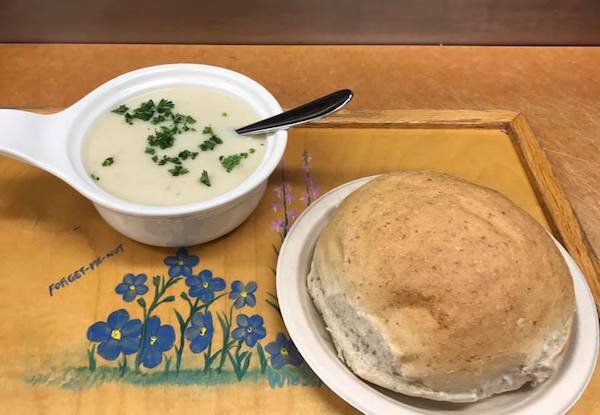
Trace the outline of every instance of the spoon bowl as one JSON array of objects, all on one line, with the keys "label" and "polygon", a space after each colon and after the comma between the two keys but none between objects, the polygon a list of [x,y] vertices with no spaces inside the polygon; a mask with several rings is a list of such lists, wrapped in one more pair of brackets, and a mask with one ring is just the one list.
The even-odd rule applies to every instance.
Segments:
[{"label": "spoon bowl", "polygon": [[353,98],[353,92],[348,89],[343,89],[332,93],[295,108],[241,128],[237,129],[236,133],[243,135],[263,134],[269,132],[276,131],[311,122],[338,111],[344,107]]}]

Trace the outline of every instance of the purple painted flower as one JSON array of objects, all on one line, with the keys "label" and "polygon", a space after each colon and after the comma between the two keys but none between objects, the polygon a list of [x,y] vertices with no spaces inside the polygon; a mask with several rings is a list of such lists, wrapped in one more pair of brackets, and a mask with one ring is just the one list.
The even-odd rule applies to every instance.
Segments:
[{"label": "purple painted flower", "polygon": [[284,229],[285,225],[285,221],[282,219],[274,219],[271,223],[271,229],[275,232],[282,232]]},{"label": "purple painted flower", "polygon": [[271,204],[271,207],[274,212],[278,212],[282,207],[281,203],[277,201],[273,201]]},{"label": "purple painted flower", "polygon": [[293,203],[294,197],[291,191],[286,191],[285,198],[284,198],[287,205],[289,205]]},{"label": "purple painted flower", "polygon": [[320,194],[320,190],[319,186],[314,183],[312,183],[309,187],[309,193],[312,199],[314,200],[318,198]]},{"label": "purple painted flower", "polygon": [[303,192],[300,197],[300,200],[304,203],[308,205],[312,200],[307,192]]},{"label": "purple painted flower", "polygon": [[281,186],[276,186],[273,190],[274,194],[279,198],[282,198],[283,196],[283,187]]},{"label": "purple painted flower", "polygon": [[288,222],[292,222],[297,216],[297,213],[295,209],[288,209],[286,213],[286,216],[288,220]]}]

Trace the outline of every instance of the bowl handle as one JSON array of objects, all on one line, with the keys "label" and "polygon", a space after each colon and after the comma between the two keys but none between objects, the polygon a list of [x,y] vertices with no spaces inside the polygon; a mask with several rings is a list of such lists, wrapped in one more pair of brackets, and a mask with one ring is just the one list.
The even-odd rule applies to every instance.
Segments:
[{"label": "bowl handle", "polygon": [[19,160],[38,167],[60,176],[60,172],[65,165],[67,156],[65,126],[59,113],[47,115],[12,109],[0,109],[0,154]]}]

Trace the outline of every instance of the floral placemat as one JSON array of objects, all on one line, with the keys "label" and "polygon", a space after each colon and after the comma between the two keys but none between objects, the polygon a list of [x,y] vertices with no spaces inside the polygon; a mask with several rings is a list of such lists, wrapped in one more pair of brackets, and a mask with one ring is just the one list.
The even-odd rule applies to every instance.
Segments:
[{"label": "floral placemat", "polygon": [[453,174],[501,191],[545,224],[544,216],[508,137],[499,130],[365,130],[302,129],[291,132],[284,161],[271,177],[265,197],[250,218],[230,234],[201,246],[168,249],[146,246],[127,239],[110,228],[99,216],[91,204],[61,181],[41,171],[10,159],[0,159],[0,284],[1,300],[0,343],[5,358],[0,363],[0,408],[3,413],[181,413],[242,411],[246,413],[343,413],[355,412],[324,385],[303,360],[284,328],[275,289],[275,269],[280,245],[300,212],[326,190],[356,178],[393,170],[427,168]]}]

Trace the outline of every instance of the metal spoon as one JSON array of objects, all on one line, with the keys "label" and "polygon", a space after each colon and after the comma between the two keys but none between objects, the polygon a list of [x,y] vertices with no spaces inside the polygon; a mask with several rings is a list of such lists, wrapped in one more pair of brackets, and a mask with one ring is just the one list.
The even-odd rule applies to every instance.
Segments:
[{"label": "metal spoon", "polygon": [[284,129],[313,121],[333,113],[339,110],[343,107],[352,99],[353,95],[352,91],[348,89],[344,89],[332,93],[300,106],[271,117],[243,127],[234,131],[241,135],[251,135]]}]

